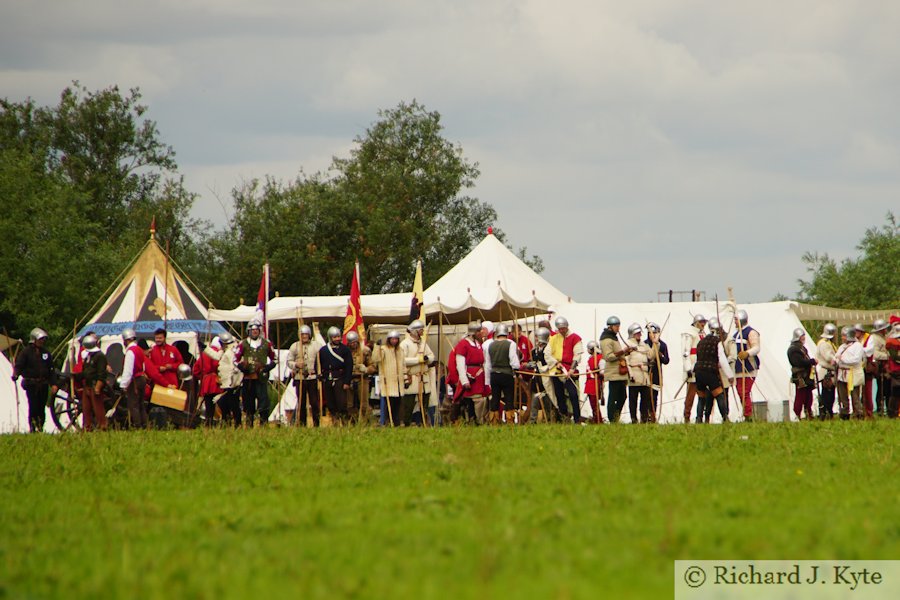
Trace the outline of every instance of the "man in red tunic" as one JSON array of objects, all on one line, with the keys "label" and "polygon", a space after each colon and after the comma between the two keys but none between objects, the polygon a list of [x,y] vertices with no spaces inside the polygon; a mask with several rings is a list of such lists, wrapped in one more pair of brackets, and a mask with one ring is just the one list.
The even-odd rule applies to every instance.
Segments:
[{"label": "man in red tunic", "polygon": [[603,356],[599,349],[599,344],[594,341],[589,341],[587,345],[587,349],[589,356],[587,364],[588,373],[587,374],[584,389],[584,393],[588,398],[593,414],[592,422],[599,424],[604,422],[599,406],[598,400],[598,396],[602,396],[603,386],[603,371],[605,364],[603,360]]},{"label": "man in red tunic", "polygon": [[455,421],[459,416],[459,409],[467,409],[468,414],[479,424],[484,422],[486,403],[486,397],[490,392],[485,382],[484,363],[484,353],[482,347],[483,332],[481,324],[477,322],[471,322],[468,327],[468,334],[454,347],[458,382],[455,393],[455,398],[461,398],[458,409],[451,412],[451,421]]},{"label": "man in red tunic", "polygon": [[159,327],[154,333],[154,346],[150,349],[149,362],[154,366],[146,371],[154,384],[176,389],[179,384],[177,373],[177,367],[183,362],[179,351],[173,346],[166,343],[167,331]]},{"label": "man in red tunic", "polygon": [[[219,336],[216,336],[200,354],[193,367],[193,376],[199,380],[200,387],[198,394],[203,400],[205,407],[205,426],[210,427],[214,426],[216,404],[215,397],[225,392],[218,384],[218,372],[219,362],[223,353],[223,344]],[[231,338],[229,333],[227,338]]]}]

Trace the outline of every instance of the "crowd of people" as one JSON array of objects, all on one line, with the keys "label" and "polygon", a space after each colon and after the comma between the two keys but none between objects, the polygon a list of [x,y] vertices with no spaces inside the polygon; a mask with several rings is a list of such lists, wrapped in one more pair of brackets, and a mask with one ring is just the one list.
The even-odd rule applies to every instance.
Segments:
[{"label": "crowd of people", "polygon": [[[375,422],[388,427],[458,424],[594,423],[619,422],[627,401],[631,423],[653,423],[658,420],[663,367],[673,360],[658,323],[630,324],[623,333],[620,318],[610,315],[598,340],[585,343],[561,315],[553,321],[540,321],[531,337],[517,324],[469,323],[466,334],[451,350],[446,369],[440,365],[427,341],[427,328],[421,320],[413,320],[404,331],[391,329],[379,343],[365,343],[357,332],[330,327],[324,345],[317,342],[310,326],[302,325],[288,353],[287,366],[298,404],[284,411],[288,425],[319,427],[325,417],[334,425]],[[124,399],[124,426],[143,429],[150,424],[155,391],[176,390],[184,394],[184,414],[198,416],[202,408],[206,426],[222,423],[237,427],[267,424],[273,407],[269,395],[269,372],[276,367],[275,347],[262,333],[261,322],[252,321],[243,340],[226,332],[211,339],[193,360],[167,341],[167,331],[158,328],[150,345],[131,329],[123,330],[124,358],[121,375],[113,376],[95,333],[83,335],[71,362],[71,388],[80,400],[83,430],[107,429],[119,403]],[[786,351],[795,390],[793,410],[798,419],[870,419],[880,415],[897,418],[900,401],[900,316],[875,321],[869,330],[861,324],[842,328],[826,323],[811,356],[803,328],[796,329]],[[730,334],[719,320],[698,314],[682,340],[683,379],[675,397],[684,389],[684,422],[709,423],[716,408],[722,421],[753,419],[752,391],[761,365],[761,339],[746,311],[738,310]],[[48,399],[56,395],[59,383],[43,329],[34,329],[28,346],[16,357],[12,380],[22,377],[28,400],[30,429],[42,431]],[[738,417],[729,416],[730,394],[743,413]],[[198,421],[187,418],[179,424],[190,427]],[[814,391],[819,403],[814,411]]]}]

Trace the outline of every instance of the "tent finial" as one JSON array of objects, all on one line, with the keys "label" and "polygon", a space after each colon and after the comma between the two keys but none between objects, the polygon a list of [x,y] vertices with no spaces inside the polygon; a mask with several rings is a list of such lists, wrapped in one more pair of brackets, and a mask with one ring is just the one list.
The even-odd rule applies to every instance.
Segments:
[{"label": "tent finial", "polygon": [[150,239],[154,239],[155,238],[156,228],[155,219],[155,215],[154,215],[151,222],[150,229]]},{"label": "tent finial", "polygon": [[493,235],[493,233],[494,231],[492,226],[489,226],[487,232],[488,235]]}]

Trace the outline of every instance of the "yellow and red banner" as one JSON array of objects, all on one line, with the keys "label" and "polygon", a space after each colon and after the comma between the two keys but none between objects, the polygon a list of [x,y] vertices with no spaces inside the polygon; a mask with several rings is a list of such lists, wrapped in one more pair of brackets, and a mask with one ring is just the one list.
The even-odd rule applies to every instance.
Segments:
[{"label": "yellow and red banner", "polygon": [[361,308],[360,277],[359,264],[357,260],[355,265],[348,304],[347,313],[345,319],[343,331],[344,342],[346,343],[346,337],[349,332],[355,331],[359,334],[361,343],[365,342],[365,328]]}]

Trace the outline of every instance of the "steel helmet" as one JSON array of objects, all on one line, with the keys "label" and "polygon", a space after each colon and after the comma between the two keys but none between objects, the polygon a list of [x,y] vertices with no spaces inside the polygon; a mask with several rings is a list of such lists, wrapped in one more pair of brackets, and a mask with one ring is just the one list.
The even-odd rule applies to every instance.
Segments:
[{"label": "steel helmet", "polygon": [[855,323],[852,329],[856,331],[865,332],[865,330],[864,326],[860,323]]},{"label": "steel helmet", "polygon": [[417,319],[411,322],[406,329],[410,332],[415,331],[420,331],[424,330],[425,324],[421,320]]},{"label": "steel helmet", "polygon": [[842,328],[841,333],[844,338],[850,339],[854,337],[855,337],[853,333],[853,328],[848,326],[846,326]]},{"label": "steel helmet", "polygon": [[648,331],[652,331],[658,333],[662,330],[661,329],[660,327],[657,323],[651,322],[649,322],[647,326]]},{"label": "steel helmet", "polygon": [[708,320],[705,316],[699,313],[693,316],[693,324],[695,325],[702,322],[707,322]]},{"label": "steel helmet", "polygon": [[248,326],[248,330],[256,329],[260,329],[261,331],[262,326],[260,322],[260,321],[254,319],[249,322]]},{"label": "steel helmet", "polygon": [[386,337],[388,339],[395,338],[399,340],[401,336],[400,331],[398,330],[390,330]]},{"label": "steel helmet", "polygon": [[94,333],[86,335],[82,340],[81,343],[84,348],[89,350],[97,348],[99,341],[98,337]]},{"label": "steel helmet", "polygon": [[735,313],[735,317],[737,318],[741,326],[746,326],[749,320],[749,316],[746,310],[740,309]]},{"label": "steel helmet", "polygon": [[307,325],[303,325],[299,328],[298,332],[301,336],[304,334],[312,336],[312,332],[311,328]]},{"label": "steel helmet", "polygon": [[509,327],[504,324],[497,324],[494,334],[495,337],[509,337]]},{"label": "steel helmet", "polygon": [[569,324],[568,320],[562,316],[557,316],[554,321],[554,325],[557,329],[564,328],[568,328]]},{"label": "steel helmet", "polygon": [[348,344],[356,342],[358,342],[360,338],[359,333],[355,331],[351,331],[347,333],[346,337],[346,341]]},{"label": "steel helmet", "polygon": [[709,321],[708,322],[708,326],[711,332],[712,331],[721,329],[721,325],[719,319],[716,317],[711,317]]},{"label": "steel helmet", "polygon": [[551,332],[548,328],[544,327],[539,327],[535,334],[537,340],[542,343],[546,344],[549,340]]},{"label": "steel helmet", "polygon": [[607,319],[606,324],[607,326],[611,326],[620,325],[621,323],[620,319],[616,316],[611,316]]},{"label": "steel helmet", "polygon": [[794,342],[798,341],[805,336],[806,332],[803,328],[794,328],[791,341]]},{"label": "steel helmet", "polygon": [[137,336],[135,330],[131,328],[126,328],[121,331],[121,336],[124,342],[128,342],[130,340],[134,340]]},{"label": "steel helmet", "polygon": [[42,339],[49,337],[46,331],[40,328],[33,328],[30,333],[30,340],[33,342]]},{"label": "steel helmet", "polygon": [[473,334],[479,332],[482,328],[482,324],[477,321],[471,321],[468,325],[467,330],[469,334]]},{"label": "steel helmet", "polygon": [[837,329],[835,325],[831,323],[827,323],[823,328],[823,333],[822,331],[821,337],[827,339],[832,339],[837,332]]},{"label": "steel helmet", "polygon": [[178,378],[182,381],[188,380],[192,378],[192,371],[190,365],[182,363],[177,368],[177,374]]},{"label": "steel helmet", "polygon": [[629,325],[628,329],[628,333],[629,337],[633,336],[636,333],[642,332],[642,327],[636,322]]},{"label": "steel helmet", "polygon": [[597,351],[599,347],[596,341],[590,340],[587,344],[587,349],[589,353],[593,353]]},{"label": "steel helmet", "polygon": [[342,330],[335,326],[333,326],[328,329],[327,334],[329,341],[336,337],[342,337]]},{"label": "steel helmet", "polygon": [[225,332],[222,334],[220,334],[219,339],[223,346],[230,344],[235,342],[234,338],[229,332]]},{"label": "steel helmet", "polygon": [[889,326],[888,322],[883,319],[876,319],[873,324],[873,332],[878,332],[887,329]]}]

